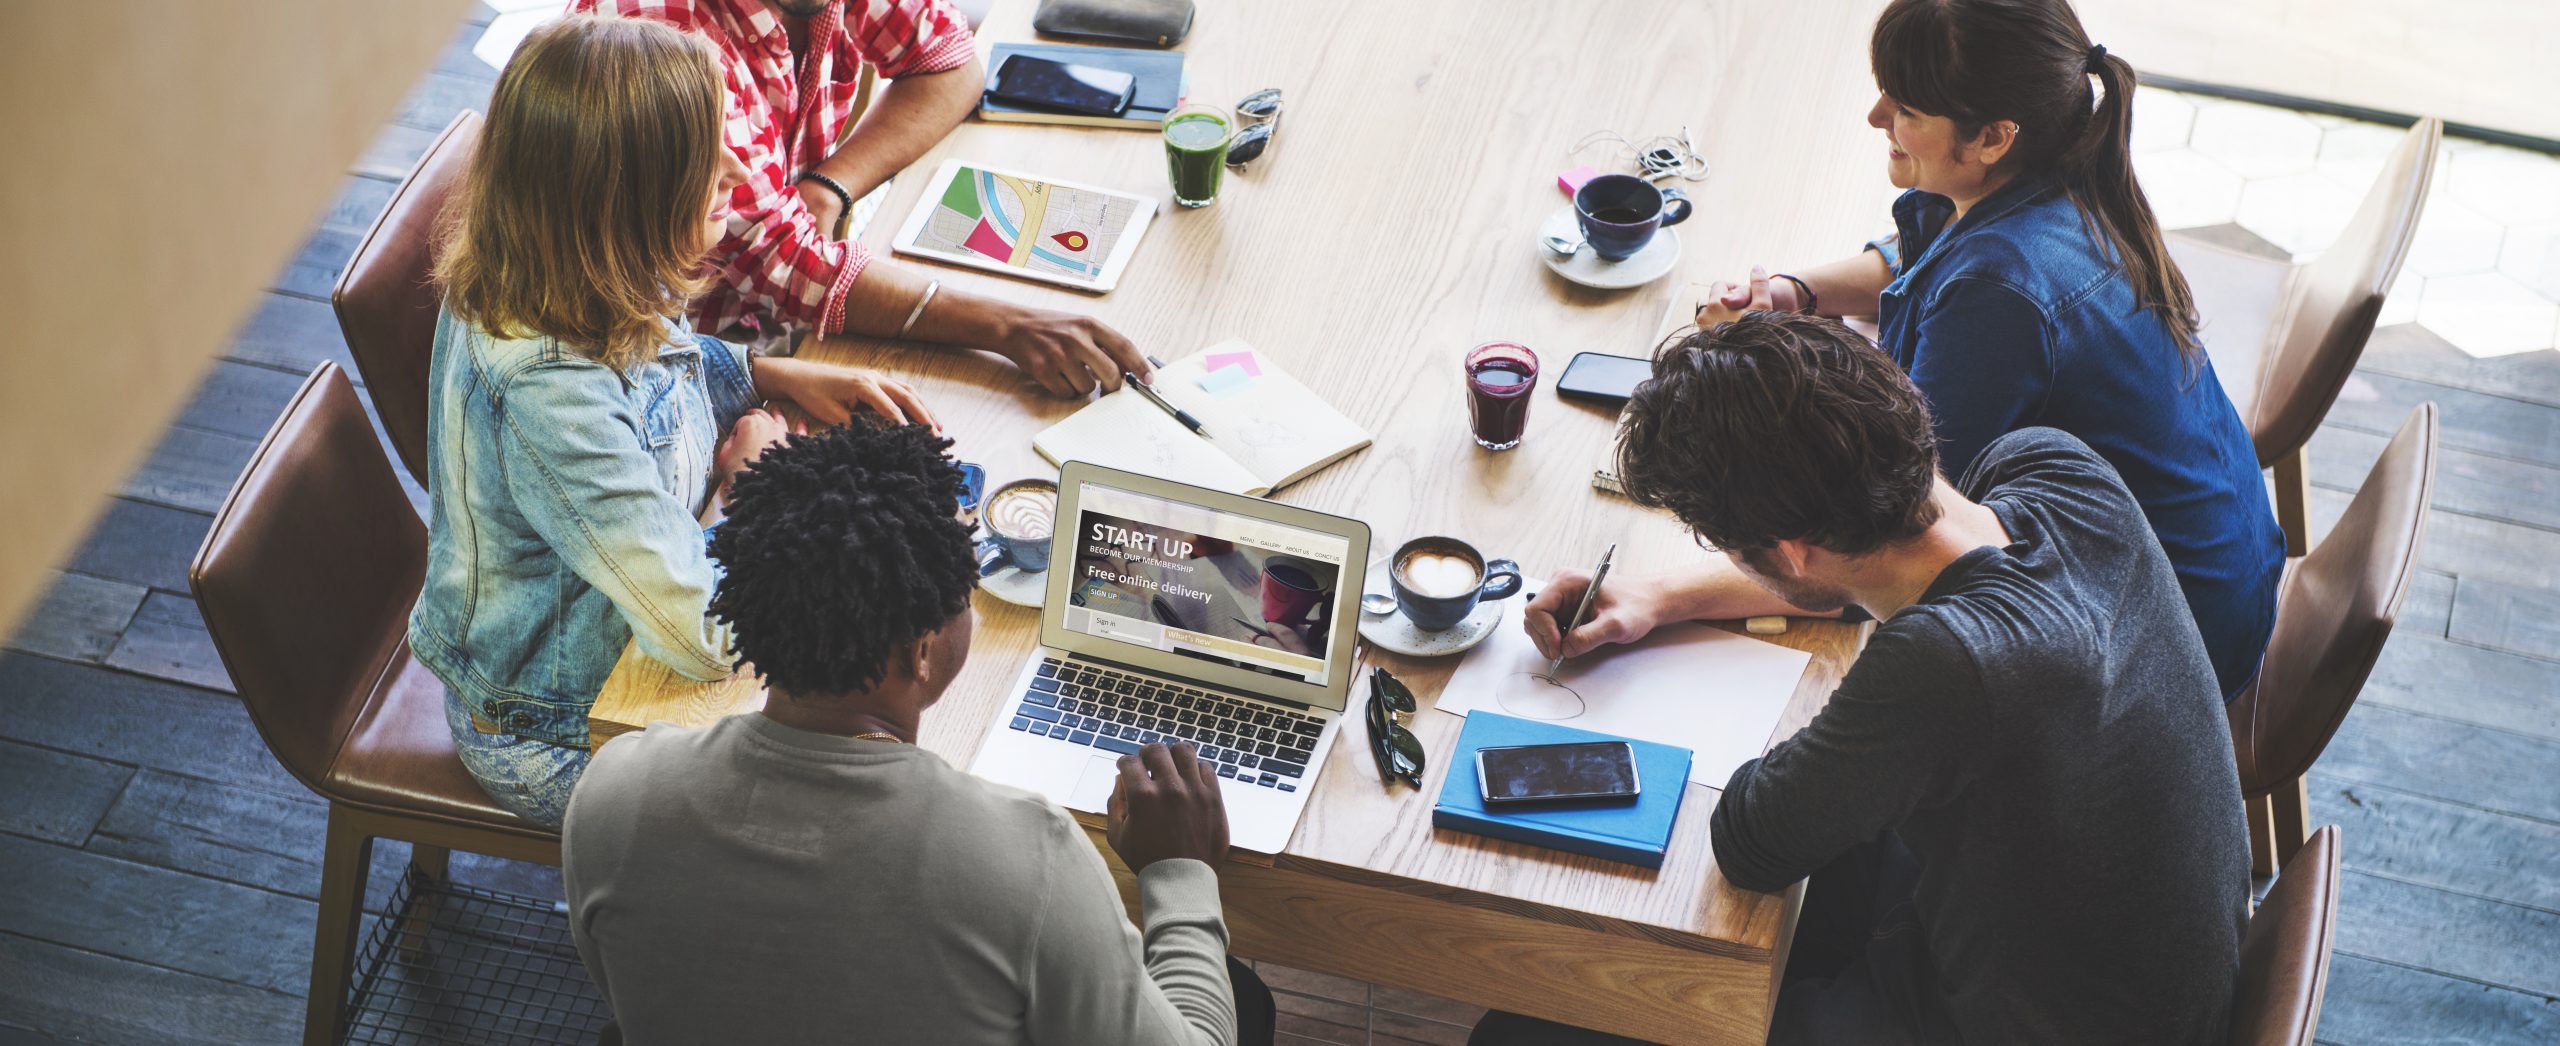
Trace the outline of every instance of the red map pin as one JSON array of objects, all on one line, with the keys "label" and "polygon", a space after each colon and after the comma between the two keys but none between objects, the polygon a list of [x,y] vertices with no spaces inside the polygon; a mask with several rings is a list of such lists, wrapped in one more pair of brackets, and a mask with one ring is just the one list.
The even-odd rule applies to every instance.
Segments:
[{"label": "red map pin", "polygon": [[1067,231],[1052,236],[1053,240],[1072,252],[1080,252],[1088,246],[1089,239],[1085,233],[1078,231]]}]

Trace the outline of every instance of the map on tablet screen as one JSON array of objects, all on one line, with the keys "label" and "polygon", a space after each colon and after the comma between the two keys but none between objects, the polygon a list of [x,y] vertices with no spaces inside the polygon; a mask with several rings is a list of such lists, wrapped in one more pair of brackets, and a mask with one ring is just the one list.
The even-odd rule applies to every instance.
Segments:
[{"label": "map on tablet screen", "polygon": [[1155,209],[1155,201],[1128,194],[1041,179],[955,160],[946,162],[927,185],[927,196],[893,245],[897,250],[998,272],[1098,291],[1110,290]]}]

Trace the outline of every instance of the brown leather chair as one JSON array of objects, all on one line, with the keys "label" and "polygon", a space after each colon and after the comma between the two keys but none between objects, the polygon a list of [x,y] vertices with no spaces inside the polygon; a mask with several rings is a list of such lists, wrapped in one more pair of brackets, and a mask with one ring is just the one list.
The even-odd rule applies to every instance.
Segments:
[{"label": "brown leather chair", "polygon": [[262,737],[285,768],[330,803],[304,1042],[335,1043],[343,1021],[373,839],[390,837],[414,844],[413,864],[441,877],[448,848],[557,865],[558,835],[526,823],[493,803],[460,765],[443,715],[444,687],[413,658],[405,642],[407,618],[422,584],[427,548],[425,528],[409,504],[345,375],[331,362],[316,367],[257,450],[223,505],[190,568],[190,585],[212,639]]},{"label": "brown leather chair", "polygon": [[435,227],[441,210],[480,140],[481,116],[466,109],[437,137],[358,246],[332,292],[332,302],[344,336],[379,417],[405,467],[422,486],[429,485],[426,454],[429,375],[434,327],[441,297],[430,282]]},{"label": "brown leather chair", "polygon": [[2282,873],[2248,923],[2241,949],[2239,976],[2232,1002],[2227,1041],[2233,1046],[2308,1046],[2313,1042],[2325,989],[2335,930],[2340,870],[2339,829],[2329,824],[2312,837],[2302,851],[2285,862]]},{"label": "brown leather chair", "polygon": [[2345,512],[2322,543],[2295,564],[2282,589],[2273,634],[2255,682],[2227,706],[2239,775],[2248,806],[2255,871],[2267,875],[2301,848],[2309,822],[2303,777],[2331,739],[2376,663],[2414,575],[2432,493],[2437,441],[2437,407],[2427,402],[2416,409],[2386,447]]},{"label": "brown leather chair", "polygon": [[2357,212],[2334,245],[2313,261],[2300,265],[2271,261],[2186,237],[2169,237],[2170,250],[2196,295],[2206,349],[2250,432],[2261,467],[2275,469],[2276,508],[2291,557],[2304,554],[2308,545],[2307,473],[2303,450],[2357,362],[2410,247],[2423,210],[2442,137],[2442,121],[2429,116],[2413,125],[2390,157]]}]

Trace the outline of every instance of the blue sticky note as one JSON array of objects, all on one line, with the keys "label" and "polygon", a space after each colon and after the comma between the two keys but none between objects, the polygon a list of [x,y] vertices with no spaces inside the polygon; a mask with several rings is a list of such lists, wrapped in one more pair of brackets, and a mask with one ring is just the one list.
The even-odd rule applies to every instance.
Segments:
[{"label": "blue sticky note", "polygon": [[1202,390],[1214,396],[1224,397],[1253,385],[1253,376],[1244,368],[1233,363],[1208,372],[1198,379],[1197,383]]}]

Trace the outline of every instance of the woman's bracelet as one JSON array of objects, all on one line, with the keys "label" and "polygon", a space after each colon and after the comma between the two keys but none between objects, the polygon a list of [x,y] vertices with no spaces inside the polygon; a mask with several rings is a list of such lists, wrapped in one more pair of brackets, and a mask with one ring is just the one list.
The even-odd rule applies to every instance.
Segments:
[{"label": "woman's bracelet", "polygon": [[921,316],[927,305],[937,294],[940,282],[936,279],[930,282],[895,336],[900,339],[906,338]]},{"label": "woman's bracelet", "polygon": [[1775,273],[1772,277],[1786,280],[1795,285],[1803,299],[1801,307],[1798,311],[1804,314],[1815,314],[1817,310],[1818,297],[1804,280],[1794,275],[1785,273]]}]

